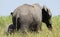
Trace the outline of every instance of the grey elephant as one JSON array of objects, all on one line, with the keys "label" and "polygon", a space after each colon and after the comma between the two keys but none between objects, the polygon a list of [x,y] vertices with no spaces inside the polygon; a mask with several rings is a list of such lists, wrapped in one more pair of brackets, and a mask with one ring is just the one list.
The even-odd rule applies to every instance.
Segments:
[{"label": "grey elephant", "polygon": [[10,34],[14,33],[15,32],[15,28],[13,24],[10,24],[6,27],[5,32],[7,35]]},{"label": "grey elephant", "polygon": [[11,12],[13,24],[15,26],[16,30],[20,30],[19,29],[23,32],[25,32],[26,28],[27,29],[34,31],[38,31],[39,29],[42,30],[41,28],[42,22],[44,22],[50,31],[51,29],[52,31],[52,23],[50,22],[51,20],[51,16],[52,16],[50,11],[49,8],[48,8],[44,6],[43,7],[38,4],[28,5],[29,4],[24,4],[24,5],[17,7],[13,12],[12,14]]},{"label": "grey elephant", "polygon": [[[42,22],[46,24],[47,28],[52,31],[52,21],[51,20],[52,14],[50,10],[50,9],[45,6],[41,7],[42,9]],[[32,31],[36,31],[37,30],[36,27],[36,22],[32,23],[29,27],[31,32]]]},{"label": "grey elephant", "polygon": [[14,25],[12,24],[11,23],[8,27],[8,33],[11,33],[9,34],[14,33],[15,29]]},{"label": "grey elephant", "polygon": [[[37,29],[35,31],[41,30],[42,20],[42,9],[40,5],[39,4],[27,5],[29,4],[26,4],[22,5],[16,8],[13,12],[12,14],[11,12],[12,17],[13,25],[15,25],[16,30],[19,30],[19,27],[22,32],[26,32],[26,28],[28,31],[29,26],[33,25],[31,26],[37,26],[35,28]],[[37,23],[34,25],[33,24],[33,23]]]}]

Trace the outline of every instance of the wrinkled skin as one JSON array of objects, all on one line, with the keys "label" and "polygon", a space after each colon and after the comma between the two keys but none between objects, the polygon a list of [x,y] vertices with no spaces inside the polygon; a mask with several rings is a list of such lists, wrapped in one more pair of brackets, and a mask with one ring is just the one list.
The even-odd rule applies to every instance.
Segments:
[{"label": "wrinkled skin", "polygon": [[[16,30],[19,30],[20,27],[20,29],[23,33],[26,32],[26,28],[28,31],[29,26],[33,25],[32,26],[35,31],[38,31],[40,29],[41,31],[41,27],[42,17],[42,10],[40,5],[38,4],[31,5],[25,4],[21,6],[20,6],[13,11],[14,12],[10,14],[12,14],[12,18],[13,24],[14,25]],[[37,24],[34,24],[35,23]]]}]

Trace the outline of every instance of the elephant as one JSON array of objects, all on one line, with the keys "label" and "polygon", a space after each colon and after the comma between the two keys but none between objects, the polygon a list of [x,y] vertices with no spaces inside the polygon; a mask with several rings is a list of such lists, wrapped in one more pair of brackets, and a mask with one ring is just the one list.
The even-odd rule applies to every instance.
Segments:
[{"label": "elephant", "polygon": [[[47,28],[51,31],[52,31],[52,21],[51,20],[52,14],[49,8],[45,6],[41,7],[42,9],[42,22],[46,24]],[[36,28],[36,22],[33,23],[29,26],[30,30],[34,31],[38,30]]]},{"label": "elephant", "polygon": [[33,29],[38,32],[38,30],[41,30],[42,20],[42,9],[40,5],[39,4],[27,5],[29,4],[24,4],[18,7],[11,13],[12,17],[13,25],[14,25],[16,30],[20,30],[19,29],[24,33],[26,32],[26,29],[27,31],[29,27],[32,28],[30,27],[32,24]]},{"label": "elephant", "polygon": [[46,24],[47,28],[50,30],[52,30],[52,26],[51,19],[52,15],[50,9],[45,6],[43,6],[43,7],[38,4],[34,4],[30,5],[28,4],[24,4],[18,7],[11,13],[12,17],[13,25],[14,25],[16,30],[20,30],[19,29],[23,32],[25,32],[26,29],[29,29],[31,31],[35,31],[35,32],[39,30],[42,30],[41,26],[42,28],[42,22]]},{"label": "elephant", "polygon": [[8,28],[7,32],[11,34],[12,33],[14,33],[15,29],[14,25],[12,24],[11,23],[8,27]]},{"label": "elephant", "polygon": [[9,24],[5,29],[5,34],[8,34],[6,35],[11,34],[15,32],[15,28],[13,24]]}]

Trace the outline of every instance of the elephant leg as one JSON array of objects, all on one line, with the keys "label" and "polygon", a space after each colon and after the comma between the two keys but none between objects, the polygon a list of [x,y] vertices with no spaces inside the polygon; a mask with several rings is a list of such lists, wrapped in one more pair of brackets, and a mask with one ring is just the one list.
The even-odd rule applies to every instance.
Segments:
[{"label": "elephant leg", "polygon": [[38,32],[38,30],[42,30],[41,27],[41,21],[40,20],[32,19],[34,20],[33,23],[30,24],[29,28],[31,31]]},{"label": "elephant leg", "polygon": [[15,30],[16,30],[16,17],[13,17],[12,20]]},{"label": "elephant leg", "polygon": [[42,24],[41,20],[37,20],[36,23],[36,28],[38,32],[41,31],[42,31]]},{"label": "elephant leg", "polygon": [[20,18],[18,18],[17,21],[17,31],[20,29],[21,25]]},{"label": "elephant leg", "polygon": [[37,32],[37,24],[36,23],[32,23],[31,25],[30,23],[29,29],[30,31]]},{"label": "elephant leg", "polygon": [[27,24],[22,24],[20,29],[22,33],[26,33],[28,28]]},{"label": "elephant leg", "polygon": [[36,20],[37,26],[38,27],[36,27],[38,32],[41,31],[42,31],[42,23],[40,19],[38,20]]},{"label": "elephant leg", "polygon": [[40,23],[42,22],[38,23],[38,28],[41,32],[42,30],[42,23]]},{"label": "elephant leg", "polygon": [[37,24],[34,24],[33,27],[33,31],[36,32],[37,32]]}]

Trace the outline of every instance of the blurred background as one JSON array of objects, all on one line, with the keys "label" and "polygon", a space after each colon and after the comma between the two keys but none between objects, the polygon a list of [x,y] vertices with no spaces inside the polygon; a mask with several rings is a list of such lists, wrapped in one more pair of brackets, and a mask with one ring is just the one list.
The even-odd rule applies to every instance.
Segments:
[{"label": "blurred background", "polygon": [[17,9],[15,8],[23,4],[31,4],[38,3],[43,6],[44,5],[45,5],[49,8],[50,8],[52,15],[53,16],[55,16],[60,15],[60,3],[59,5],[60,1],[60,0],[0,0],[0,16],[6,16],[11,15],[9,14],[15,10],[13,9]]}]

